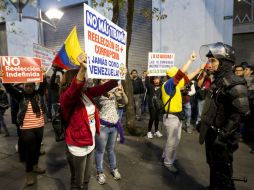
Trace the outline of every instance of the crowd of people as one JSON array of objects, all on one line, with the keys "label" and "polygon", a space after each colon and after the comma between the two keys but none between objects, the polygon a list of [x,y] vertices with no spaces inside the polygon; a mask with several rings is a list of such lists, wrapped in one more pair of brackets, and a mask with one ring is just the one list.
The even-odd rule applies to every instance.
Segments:
[{"label": "crowd of people", "polygon": [[[94,158],[97,172],[96,179],[101,185],[106,183],[103,160],[106,150],[109,160],[110,172],[115,180],[121,179],[115,152],[115,147],[118,137],[123,144],[124,140],[122,121],[123,113],[128,102],[133,101],[135,109],[135,117],[137,121],[143,120],[142,116],[145,112],[149,112],[149,120],[147,128],[147,139],[164,136],[159,130],[159,122],[163,122],[166,138],[164,149],[161,156],[164,166],[171,172],[175,174],[178,170],[175,165],[177,147],[180,141],[182,129],[191,134],[196,129],[200,134],[200,144],[206,143],[207,162],[210,168],[210,184],[209,189],[223,189],[227,190],[235,189],[232,174],[233,153],[238,147],[238,131],[242,140],[247,140],[249,131],[253,129],[254,109],[254,67],[245,62],[239,65],[235,64],[234,51],[232,47],[221,43],[207,45],[209,51],[205,53],[206,62],[190,73],[189,69],[198,56],[193,52],[185,64],[180,68],[172,67],[167,70],[165,77],[151,76],[145,70],[140,78],[137,70],[133,69],[130,73],[133,86],[133,100],[129,100],[120,81],[104,79],[96,80],[87,79],[86,74],[87,65],[86,60],[86,54],[82,53],[78,58],[81,68],[64,72],[59,68],[53,68],[53,73],[51,77],[44,76],[44,80],[39,84],[32,83],[16,84],[2,84],[0,91],[0,129],[4,130],[6,138],[9,134],[4,118],[4,113],[11,106],[12,123],[17,126],[18,141],[17,145],[20,161],[25,163],[27,179],[25,184],[32,185],[36,182],[34,173],[45,174],[45,169],[39,167],[39,159],[43,137],[43,131],[45,123],[44,113],[47,117],[46,122],[50,122],[60,114],[65,127],[66,156],[70,169],[71,181],[70,179],[71,189],[88,189],[88,185],[91,174],[93,160]],[[221,51],[214,51],[217,47]]]}]

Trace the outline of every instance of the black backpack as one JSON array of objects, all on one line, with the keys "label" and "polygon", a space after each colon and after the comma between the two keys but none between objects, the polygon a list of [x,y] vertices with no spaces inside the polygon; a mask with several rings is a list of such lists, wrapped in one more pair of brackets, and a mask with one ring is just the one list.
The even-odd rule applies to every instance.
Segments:
[{"label": "black backpack", "polygon": [[0,109],[4,111],[7,110],[10,106],[7,94],[4,90],[0,90]]},{"label": "black backpack", "polygon": [[[60,104],[57,104],[57,110],[58,110],[56,114],[53,116],[52,121],[52,126],[54,130],[55,136],[56,143],[57,142],[59,142],[64,140],[65,130],[67,129],[69,122],[70,121],[66,121],[63,117],[61,113],[61,111]],[[70,120],[70,119],[71,118],[67,119]],[[71,117],[71,114],[70,115]]]}]

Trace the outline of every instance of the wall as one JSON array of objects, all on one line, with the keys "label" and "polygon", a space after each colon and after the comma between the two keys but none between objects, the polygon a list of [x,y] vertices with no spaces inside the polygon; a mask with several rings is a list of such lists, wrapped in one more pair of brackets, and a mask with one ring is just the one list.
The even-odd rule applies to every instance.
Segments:
[{"label": "wall", "polygon": [[[8,55],[15,56],[33,56],[33,43],[38,43],[38,28],[39,26],[37,21],[27,19],[23,19],[21,23],[18,20],[18,15],[16,10],[10,3],[7,8],[7,11],[0,11],[0,17],[6,18],[3,20],[2,18],[1,21],[2,23],[6,24],[7,47],[8,51]],[[27,5],[24,9],[23,11],[23,15],[36,17],[37,13],[37,9],[31,5]],[[8,10],[10,12],[7,14]]]},{"label": "wall", "polygon": [[[232,19],[224,19],[224,16],[233,16],[233,0],[183,0],[179,1],[171,0],[165,0],[165,4],[158,0],[153,0],[153,7],[161,7],[164,13],[167,14],[167,18],[159,21],[153,18],[153,52],[168,52],[175,53],[176,55],[175,65],[179,67],[186,61],[193,50],[198,53],[201,45],[221,41],[225,43],[232,44]],[[193,65],[192,70],[202,62],[199,60]]]},{"label": "wall", "polygon": [[235,47],[236,51],[236,64],[240,64],[241,62],[246,61],[250,64],[254,65],[254,33],[244,33],[242,34],[234,34],[233,41],[233,46]]}]

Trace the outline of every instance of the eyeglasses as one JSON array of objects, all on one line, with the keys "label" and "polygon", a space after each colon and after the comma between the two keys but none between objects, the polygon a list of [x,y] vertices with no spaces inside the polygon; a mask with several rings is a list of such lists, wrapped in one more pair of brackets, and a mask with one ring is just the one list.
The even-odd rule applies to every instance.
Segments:
[{"label": "eyeglasses", "polygon": [[234,71],[236,72],[245,71],[242,69],[238,69],[236,70]]}]

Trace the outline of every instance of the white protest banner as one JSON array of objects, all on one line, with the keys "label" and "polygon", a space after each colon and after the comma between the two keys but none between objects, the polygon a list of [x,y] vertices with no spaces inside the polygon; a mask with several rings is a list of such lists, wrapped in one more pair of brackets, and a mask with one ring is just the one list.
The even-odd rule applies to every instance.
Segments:
[{"label": "white protest banner", "polygon": [[84,28],[85,50],[86,54],[87,52],[88,64],[88,78],[107,79],[125,79],[126,69],[126,43],[127,35],[126,31],[125,31],[102,15],[84,3]]},{"label": "white protest banner", "polygon": [[33,46],[33,53],[34,57],[40,58],[42,62],[42,66],[44,71],[47,73],[51,67],[52,65],[52,63],[54,59],[56,52],[50,49],[34,43]]},{"label": "white protest banner", "polygon": [[173,53],[155,53],[149,52],[148,59],[148,76],[166,76],[166,72],[168,68],[174,66],[175,54]]}]

